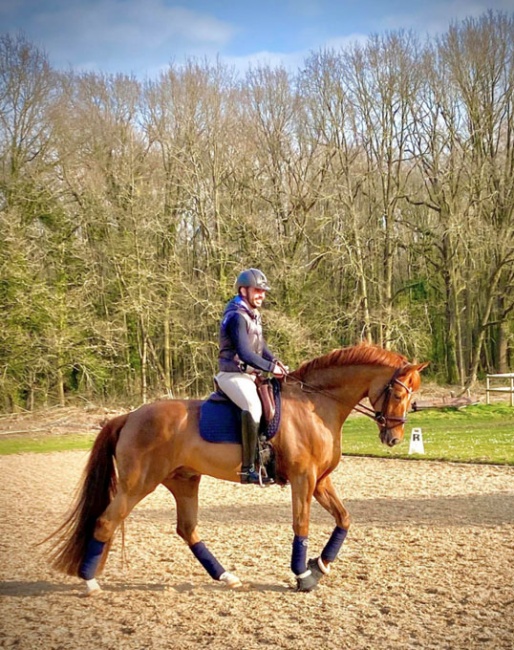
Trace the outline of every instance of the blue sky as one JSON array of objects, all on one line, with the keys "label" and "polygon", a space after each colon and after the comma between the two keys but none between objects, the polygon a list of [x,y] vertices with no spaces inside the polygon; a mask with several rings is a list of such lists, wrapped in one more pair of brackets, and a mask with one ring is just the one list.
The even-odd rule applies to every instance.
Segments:
[{"label": "blue sky", "polygon": [[134,74],[140,77],[154,76],[171,62],[182,63],[189,57],[213,59],[218,55],[222,61],[244,71],[250,63],[279,63],[296,69],[309,53],[325,47],[339,47],[374,34],[396,29],[411,29],[423,36],[444,32],[451,22],[478,16],[489,9],[510,13],[514,11],[514,0],[181,0],[0,0],[0,34],[23,32],[28,39],[47,53],[52,65],[59,69],[89,70]]}]

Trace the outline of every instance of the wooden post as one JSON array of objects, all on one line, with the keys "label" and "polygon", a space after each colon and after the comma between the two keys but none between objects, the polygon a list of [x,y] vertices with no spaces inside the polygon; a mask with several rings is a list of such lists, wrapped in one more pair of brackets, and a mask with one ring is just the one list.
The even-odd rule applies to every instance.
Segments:
[{"label": "wooden post", "polygon": [[[508,393],[510,397],[509,402],[511,407],[514,407],[514,373],[504,373],[500,374],[494,374],[486,376],[486,404],[489,405],[490,403],[490,396],[491,392]],[[508,380],[509,385],[497,386],[491,386],[491,379],[504,379]]]}]

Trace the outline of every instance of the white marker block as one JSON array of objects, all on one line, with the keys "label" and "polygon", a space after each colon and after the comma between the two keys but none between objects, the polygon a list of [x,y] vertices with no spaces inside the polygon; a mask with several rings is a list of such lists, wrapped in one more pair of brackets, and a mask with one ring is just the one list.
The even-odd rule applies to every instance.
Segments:
[{"label": "white marker block", "polygon": [[409,449],[409,454],[424,454],[424,447],[421,428],[412,428]]}]

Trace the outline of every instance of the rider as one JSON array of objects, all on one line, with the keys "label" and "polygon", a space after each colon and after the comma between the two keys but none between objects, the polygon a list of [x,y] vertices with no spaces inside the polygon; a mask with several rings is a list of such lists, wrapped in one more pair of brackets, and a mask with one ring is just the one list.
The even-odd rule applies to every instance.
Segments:
[{"label": "rider", "polygon": [[259,476],[254,464],[262,408],[255,381],[256,375],[259,371],[268,372],[279,378],[285,375],[285,366],[275,358],[268,348],[264,340],[259,310],[270,288],[265,275],[260,269],[250,268],[240,273],[236,281],[237,295],[230,300],[225,308],[220,328],[219,347],[219,372],[216,376],[217,385],[232,401],[242,409],[242,462],[241,483],[261,484]]}]

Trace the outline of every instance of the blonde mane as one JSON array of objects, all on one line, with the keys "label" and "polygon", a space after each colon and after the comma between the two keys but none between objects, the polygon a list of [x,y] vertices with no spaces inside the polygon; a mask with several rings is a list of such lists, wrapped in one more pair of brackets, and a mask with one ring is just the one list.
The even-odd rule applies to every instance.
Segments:
[{"label": "blonde mane", "polygon": [[408,363],[408,359],[402,355],[391,351],[386,350],[378,346],[363,342],[353,346],[334,350],[325,355],[303,363],[295,370],[290,375],[299,380],[304,380],[308,374],[314,371],[335,367],[354,365],[376,365],[387,366],[393,368],[400,368]]}]

